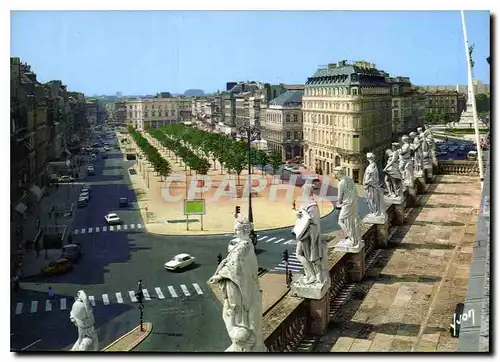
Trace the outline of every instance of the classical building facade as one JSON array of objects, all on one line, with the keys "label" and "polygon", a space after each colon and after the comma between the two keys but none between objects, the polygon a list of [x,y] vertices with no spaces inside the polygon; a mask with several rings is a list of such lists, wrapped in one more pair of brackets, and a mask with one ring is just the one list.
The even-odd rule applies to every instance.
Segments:
[{"label": "classical building facade", "polygon": [[303,129],[302,116],[302,99],[304,91],[300,90],[290,90],[270,101],[266,111],[265,121],[261,123],[262,130],[261,134],[261,138],[265,140],[269,151],[276,151],[282,154],[284,161],[296,157],[302,157],[303,153],[302,148]]},{"label": "classical building facade", "polygon": [[444,116],[445,122],[458,122],[460,118],[460,115],[463,110],[463,104],[461,107],[461,101],[463,98],[460,93],[455,90],[432,90],[425,93],[427,101],[426,108],[426,113],[442,114]]},{"label": "classical building facade", "polygon": [[304,162],[307,167],[328,175],[332,174],[333,168],[337,166],[345,167],[347,175],[353,178],[356,183],[362,182],[366,162],[366,152],[375,152],[380,168],[384,159],[384,152],[390,145],[392,137],[392,107],[391,86],[386,79],[388,74],[376,69],[374,64],[361,61],[350,64],[345,60],[337,63],[329,64],[327,68],[320,68],[307,80],[302,101],[304,130]]}]

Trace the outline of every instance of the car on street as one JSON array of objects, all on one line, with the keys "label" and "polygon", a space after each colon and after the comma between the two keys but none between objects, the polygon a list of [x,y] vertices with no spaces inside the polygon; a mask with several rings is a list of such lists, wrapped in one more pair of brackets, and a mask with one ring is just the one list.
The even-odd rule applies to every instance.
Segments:
[{"label": "car on street", "polygon": [[116,213],[110,213],[106,215],[105,214],[105,219],[108,224],[111,225],[120,224],[121,222],[120,218],[119,217]]},{"label": "car on street", "polygon": [[71,182],[75,181],[75,178],[74,178],[70,176],[62,176],[58,178],[58,182]]},{"label": "car on street", "polygon": [[78,201],[77,202],[77,206],[80,208],[86,207],[88,204],[89,199],[84,197],[79,197]]},{"label": "car on street", "polygon": [[87,169],[87,173],[90,177],[91,176],[95,175],[95,168],[92,166],[88,166]]},{"label": "car on street", "polygon": [[175,255],[170,261],[166,262],[164,266],[166,270],[176,271],[184,268],[190,265],[196,260],[195,257],[185,253],[180,253],[182,254]]},{"label": "car on street", "polygon": [[91,192],[91,186],[87,184],[85,184],[84,186],[83,184],[83,188],[82,186],[81,192]]},{"label": "car on street", "polygon": [[73,269],[73,265],[70,260],[66,259],[57,259],[59,260],[52,261],[45,267],[41,270],[43,274],[48,276],[62,274],[70,271]]},{"label": "car on street", "polygon": [[79,261],[78,260],[80,259],[81,255],[81,247],[79,244],[73,243],[72,244],[68,244],[63,247],[62,250],[61,259],[66,259],[74,263]]},{"label": "car on street", "polygon": [[85,191],[87,192],[81,191],[79,195],[79,198],[85,198],[89,200],[91,199],[91,193],[87,191]]},{"label": "car on street", "polygon": [[125,197],[121,197],[119,200],[119,207],[127,207],[129,203],[128,200],[129,199]]},{"label": "car on street", "polygon": [[104,148],[105,151],[109,151],[110,149],[109,145],[106,145]]}]

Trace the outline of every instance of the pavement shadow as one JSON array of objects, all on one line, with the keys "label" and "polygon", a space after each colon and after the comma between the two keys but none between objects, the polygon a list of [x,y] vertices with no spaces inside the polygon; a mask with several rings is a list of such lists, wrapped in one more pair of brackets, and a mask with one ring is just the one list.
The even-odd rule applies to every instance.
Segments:
[{"label": "pavement shadow", "polygon": [[170,272],[178,273],[182,273],[188,271],[194,270],[199,268],[202,265],[199,263],[195,262],[181,269],[171,270]]},{"label": "pavement shadow", "polygon": [[[96,176],[90,176],[86,177],[86,181],[92,182],[93,181],[102,182],[119,181],[123,180],[123,176],[121,175],[101,175],[103,174]],[[115,186],[113,185],[105,185],[108,186]]]}]

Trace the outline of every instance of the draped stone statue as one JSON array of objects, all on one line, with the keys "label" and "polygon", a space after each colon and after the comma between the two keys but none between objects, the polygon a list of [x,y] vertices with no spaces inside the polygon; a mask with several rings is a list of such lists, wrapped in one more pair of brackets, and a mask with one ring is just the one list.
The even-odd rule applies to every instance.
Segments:
[{"label": "draped stone statue", "polygon": [[434,140],[432,134],[429,130],[424,131],[420,126],[417,130],[421,139],[422,143],[423,157],[423,165],[424,169],[431,169],[436,156],[435,153],[435,145]]},{"label": "draped stone statue", "polygon": [[258,264],[250,234],[252,227],[247,219],[237,220],[235,227],[236,243],[218,266],[215,273],[208,282],[219,285],[224,299],[222,317],[232,343],[226,352],[263,352],[267,350],[264,344],[262,325],[262,300],[258,275]]},{"label": "draped stone statue", "polygon": [[391,151],[390,149],[386,150],[386,154],[388,158],[386,166],[383,170],[385,177],[386,188],[388,192],[387,198],[390,200],[403,200],[403,193],[402,186],[403,178],[399,168],[399,143],[393,144],[393,148]]},{"label": "draped stone statue", "polygon": [[342,167],[334,167],[335,177],[339,180],[338,189],[338,207],[340,207],[338,222],[345,235],[345,236],[336,246],[336,250],[345,249],[349,252],[352,249],[360,248],[362,245],[359,215],[357,213],[358,194],[353,179],[345,175],[345,169]]},{"label": "draped stone statue", "polygon": [[366,157],[369,163],[365,171],[363,186],[365,192],[369,210],[369,214],[362,221],[366,223],[383,224],[387,221],[387,215],[383,192],[381,186],[377,164],[375,162],[375,155],[372,153],[367,153]]},{"label": "draped stone statue", "polygon": [[416,132],[412,132],[409,134],[411,141],[411,148],[413,156],[414,173],[414,177],[422,177],[423,175],[423,153],[421,141],[420,137],[418,136]]},{"label": "draped stone statue", "polygon": [[95,322],[92,307],[86,293],[81,289],[77,294],[77,298],[73,304],[70,314],[70,319],[78,329],[78,339],[71,349],[71,351],[98,351],[98,338],[94,326]]},{"label": "draped stone statue", "polygon": [[304,298],[319,299],[323,297],[330,285],[330,281],[327,260],[327,243],[321,238],[320,221],[320,211],[317,203],[313,198],[312,185],[306,183],[303,188],[302,202],[296,216],[296,221],[292,233],[295,237],[297,241],[296,256],[303,266],[304,275],[294,281],[292,285],[292,295],[296,295]]},{"label": "draped stone statue", "polygon": [[402,143],[401,147],[399,151],[399,168],[401,173],[403,177],[403,182],[404,186],[410,187],[414,187],[414,178],[413,163],[411,157],[411,146],[409,137],[403,134],[402,139]]}]

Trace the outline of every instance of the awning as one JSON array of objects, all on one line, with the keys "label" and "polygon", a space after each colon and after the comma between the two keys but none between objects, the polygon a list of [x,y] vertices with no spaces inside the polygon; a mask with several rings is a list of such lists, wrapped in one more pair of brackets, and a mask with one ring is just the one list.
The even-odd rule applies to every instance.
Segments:
[{"label": "awning", "polygon": [[18,203],[15,209],[15,210],[23,215],[24,215],[25,211],[26,213],[27,207],[24,203],[20,202],[21,203]]},{"label": "awning", "polygon": [[36,185],[32,185],[32,188],[31,186],[30,190],[36,197],[39,202],[43,195],[41,189]]}]

